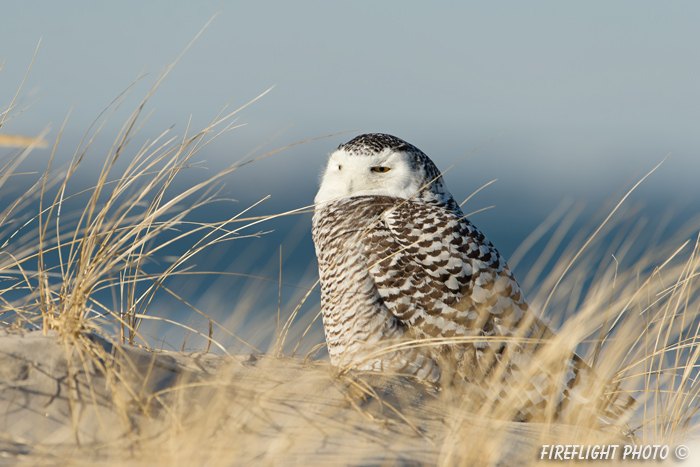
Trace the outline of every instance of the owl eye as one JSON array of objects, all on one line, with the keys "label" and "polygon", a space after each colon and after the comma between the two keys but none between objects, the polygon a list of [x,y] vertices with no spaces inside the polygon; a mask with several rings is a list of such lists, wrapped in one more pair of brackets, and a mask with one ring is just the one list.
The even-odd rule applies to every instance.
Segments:
[{"label": "owl eye", "polygon": [[390,169],[389,167],[377,166],[373,167],[372,166],[371,170],[378,173],[385,173],[389,171]]}]

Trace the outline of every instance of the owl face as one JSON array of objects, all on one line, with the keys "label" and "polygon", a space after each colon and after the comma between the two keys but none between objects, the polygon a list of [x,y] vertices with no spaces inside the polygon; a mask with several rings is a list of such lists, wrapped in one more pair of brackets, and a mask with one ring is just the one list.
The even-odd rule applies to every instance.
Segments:
[{"label": "owl face", "polygon": [[321,185],[314,202],[319,204],[346,197],[363,196],[385,196],[403,198],[408,198],[417,194],[423,186],[425,177],[422,170],[415,167],[414,156],[404,151],[387,148],[372,154],[360,154],[342,147],[331,154],[326,167],[322,175]]}]

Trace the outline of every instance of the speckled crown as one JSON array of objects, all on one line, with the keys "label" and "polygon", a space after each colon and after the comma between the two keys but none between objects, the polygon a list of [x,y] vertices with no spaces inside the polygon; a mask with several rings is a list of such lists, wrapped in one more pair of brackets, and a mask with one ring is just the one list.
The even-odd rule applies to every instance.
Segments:
[{"label": "speckled crown", "polygon": [[371,133],[358,136],[345,144],[341,144],[337,149],[343,149],[358,155],[371,155],[376,154],[386,149],[424,154],[416,147],[399,138],[391,135],[379,133]]}]

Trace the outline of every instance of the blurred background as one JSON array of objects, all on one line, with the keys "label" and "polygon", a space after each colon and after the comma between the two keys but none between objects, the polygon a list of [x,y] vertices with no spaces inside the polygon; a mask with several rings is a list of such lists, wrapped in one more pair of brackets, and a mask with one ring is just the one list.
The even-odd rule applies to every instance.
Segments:
[{"label": "blurred background", "polygon": [[[3,132],[34,137],[49,127],[48,140],[53,142],[70,111],[53,165],[65,166],[99,113],[139,78],[123,105],[112,115],[90,150],[80,177],[70,185],[75,192],[92,184],[119,130],[161,73],[214,15],[219,13],[149,100],[146,113],[152,112],[135,140],[153,139],[167,129],[180,136],[207,126],[230,100],[232,109],[244,105],[274,85],[272,91],[240,112],[238,123],[246,124],[221,136],[196,156],[202,167],[186,171],[178,182],[183,189],[238,161],[247,160],[299,141],[333,135],[283,150],[227,175],[221,197],[236,199],[198,210],[198,220],[223,220],[270,196],[247,215],[275,214],[311,205],[326,156],[340,144],[363,132],[384,132],[398,136],[424,150],[442,170],[474,151],[444,176],[451,192],[460,202],[492,180],[498,179],[464,204],[465,213],[481,211],[469,217],[511,262],[529,297],[538,279],[523,280],[546,247],[547,236],[530,241],[527,253],[517,249],[550,215],[577,214],[561,245],[596,226],[628,189],[670,153],[666,162],[629,197],[627,215],[644,220],[645,237],[660,243],[699,227],[700,117],[700,4],[693,2],[614,1],[458,2],[433,3],[402,1],[308,2],[140,1],[100,2],[69,0],[62,2],[10,2],[2,5],[0,17],[0,104],[6,109],[23,79],[39,41],[37,56]],[[268,233],[218,246],[196,257],[197,269],[257,276],[201,276],[173,279],[173,286],[204,312],[263,348],[275,323],[278,309],[284,321],[318,278],[310,231],[311,213],[275,218],[245,230],[241,234]],[[150,312],[186,323],[206,334],[206,321],[163,294]],[[184,333],[158,323],[147,332],[163,348],[180,348]],[[3,187],[0,202],[4,207],[37,178],[36,173],[14,177]],[[303,331],[320,308],[317,289],[303,305],[297,332]],[[51,148],[35,150],[23,165],[24,172],[45,171]],[[323,340],[319,324],[312,326],[307,348]],[[17,151],[0,147],[0,156],[7,160]],[[197,349],[203,341],[192,338],[184,347]]]}]

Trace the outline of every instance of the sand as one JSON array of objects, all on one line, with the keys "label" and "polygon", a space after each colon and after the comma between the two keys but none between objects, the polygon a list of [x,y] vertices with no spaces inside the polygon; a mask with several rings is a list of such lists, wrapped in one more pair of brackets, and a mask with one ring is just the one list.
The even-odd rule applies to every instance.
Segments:
[{"label": "sand", "polygon": [[[431,390],[400,379],[369,375],[353,378],[339,377],[335,369],[326,363],[257,355],[226,356],[197,353],[155,352],[114,343],[93,333],[82,334],[76,339],[62,339],[56,332],[0,331],[0,465],[370,465],[391,464],[414,465],[459,462],[470,451],[486,465],[529,465],[537,461],[544,441],[553,443],[576,435],[570,427],[543,427],[535,424],[474,420],[441,406]],[[375,396],[363,396],[357,385],[376,388]]]}]

